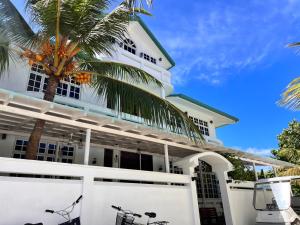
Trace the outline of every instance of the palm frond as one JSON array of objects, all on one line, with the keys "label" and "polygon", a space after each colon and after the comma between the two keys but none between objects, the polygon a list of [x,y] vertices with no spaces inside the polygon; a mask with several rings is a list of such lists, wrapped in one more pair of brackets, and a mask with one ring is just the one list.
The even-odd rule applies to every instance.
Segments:
[{"label": "palm frond", "polygon": [[279,105],[284,106],[288,108],[293,109],[295,110],[300,109],[300,77],[295,79],[287,86],[287,87],[285,91],[282,95],[282,97],[280,101],[279,102],[278,101]]},{"label": "palm frond", "polygon": [[32,46],[35,41],[36,36],[24,19],[12,3],[8,0],[2,0],[0,3],[0,76],[9,69],[10,61],[14,61],[16,58],[16,54],[18,50],[20,45],[26,47]]},{"label": "palm frond", "polygon": [[299,176],[300,174],[300,167],[298,166],[296,167],[287,168],[279,169],[277,172],[279,176]]},{"label": "palm frond", "polygon": [[91,85],[95,88],[97,94],[106,98],[111,106],[117,106],[114,108],[120,112],[125,112],[131,114],[135,114],[143,118],[147,124],[156,126],[162,128],[166,128],[177,133],[182,133],[193,139],[197,142],[201,142],[203,138],[199,130],[191,120],[187,116],[187,115],[172,104],[166,100],[159,97],[147,91],[123,81],[107,76],[103,76],[102,74],[95,75]]},{"label": "palm frond", "polygon": [[85,70],[89,71],[94,72],[101,75],[114,78],[120,80],[124,80],[128,82],[129,83],[133,83],[140,84],[138,83],[149,84],[154,84],[157,86],[161,87],[162,83],[157,79],[148,73],[143,70],[133,66],[119,62],[111,61],[102,61],[95,59],[90,59],[92,60],[87,59],[87,60],[80,63],[80,66],[81,70]]},{"label": "palm frond", "polygon": [[296,42],[288,44],[288,47],[299,47],[300,46],[300,42]]}]

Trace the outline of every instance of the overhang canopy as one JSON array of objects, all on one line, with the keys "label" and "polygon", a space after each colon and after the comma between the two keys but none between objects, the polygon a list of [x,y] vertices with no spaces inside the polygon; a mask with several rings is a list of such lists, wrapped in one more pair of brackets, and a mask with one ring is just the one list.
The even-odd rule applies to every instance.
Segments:
[{"label": "overhang canopy", "polygon": [[114,111],[109,110],[100,107],[96,110],[87,108],[76,108],[72,106],[49,102],[36,98],[31,97],[18,93],[0,89],[0,133],[13,133],[17,132],[30,134],[36,119],[42,119],[47,121],[44,135],[62,139],[67,138],[71,134],[74,141],[80,142],[85,134],[85,129],[92,129],[92,143],[99,144],[106,146],[116,146],[126,149],[132,149],[161,154],[163,153],[163,146],[168,144],[170,156],[183,157],[201,152],[210,151],[221,153],[232,153],[246,160],[252,160],[258,165],[265,165],[279,167],[290,167],[294,165],[292,164],[273,159],[260,157],[247,153],[232,149],[210,144],[205,144],[197,145],[185,136],[173,133],[169,131],[149,126],[143,123],[141,119],[134,116],[123,114],[120,116]]}]

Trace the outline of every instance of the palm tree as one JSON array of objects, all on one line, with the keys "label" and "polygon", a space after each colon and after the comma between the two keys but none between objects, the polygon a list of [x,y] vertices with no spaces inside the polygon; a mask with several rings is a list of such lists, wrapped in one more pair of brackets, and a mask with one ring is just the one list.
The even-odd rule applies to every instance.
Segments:
[{"label": "palm tree", "polygon": [[[150,124],[167,127],[173,130],[181,130],[189,137],[200,141],[202,137],[196,127],[183,112],[167,101],[138,87],[138,84],[154,84],[161,87],[161,82],[142,70],[126,64],[100,60],[98,55],[111,55],[114,50],[114,42],[122,42],[126,36],[126,29],[132,17],[137,13],[149,14],[143,7],[143,1],[129,0],[123,0],[111,13],[106,13],[110,6],[110,0],[27,0],[26,8],[30,15],[31,24],[37,31],[33,32],[9,0],[1,0],[0,8],[0,75],[8,70],[10,62],[17,60],[27,60],[30,65],[37,63],[43,66],[45,73],[49,78],[47,87],[44,96],[44,100],[53,102],[59,82],[67,77],[74,77],[76,81],[83,85],[88,85],[94,88],[99,96],[103,96],[113,105],[121,105],[122,100],[122,110],[128,112],[138,111],[140,116],[144,118]],[[26,155],[26,159],[35,159],[38,147],[45,125],[45,120],[37,119],[28,142]],[[152,0],[147,0],[148,5],[152,4]],[[116,107],[120,111],[121,107]]]},{"label": "palm tree", "polygon": [[[298,77],[293,80],[293,81],[289,83],[285,91],[282,95],[282,97],[279,103],[282,106],[284,106],[291,109],[296,110],[300,109],[300,77]],[[296,42],[288,45],[288,47],[300,47],[300,42]]]}]

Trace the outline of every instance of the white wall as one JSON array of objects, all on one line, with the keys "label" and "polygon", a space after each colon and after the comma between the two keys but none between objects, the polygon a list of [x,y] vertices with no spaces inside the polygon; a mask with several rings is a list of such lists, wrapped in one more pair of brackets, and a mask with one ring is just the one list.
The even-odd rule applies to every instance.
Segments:
[{"label": "white wall", "polygon": [[236,225],[255,225],[256,213],[252,203],[253,201],[253,194],[254,182],[240,182],[242,183],[238,183],[230,184],[230,201],[232,204],[232,212],[235,224]]},{"label": "white wall", "polygon": [[[75,180],[31,178],[0,177],[0,225],[10,225],[23,224],[27,222],[38,222],[42,221],[45,225],[53,225],[64,221],[57,216],[44,213],[45,208],[61,209],[71,203],[82,193],[84,198],[76,209],[73,216],[81,215],[82,225],[105,225],[114,224],[116,212],[111,207],[112,204],[118,205],[141,214],[147,211],[155,211],[158,215],[157,219],[161,219],[170,221],[172,225],[195,225],[192,205],[190,177],[183,175],[168,174],[153,172],[138,171],[110,168],[105,168],[77,165],[36,161],[0,158],[0,173],[17,173],[59,175],[80,177],[84,180]],[[137,180],[164,183],[178,183],[185,184],[185,186],[157,185],[153,184],[126,183],[106,182],[95,182],[94,178]],[[136,221],[142,222],[146,222],[146,216]]]}]

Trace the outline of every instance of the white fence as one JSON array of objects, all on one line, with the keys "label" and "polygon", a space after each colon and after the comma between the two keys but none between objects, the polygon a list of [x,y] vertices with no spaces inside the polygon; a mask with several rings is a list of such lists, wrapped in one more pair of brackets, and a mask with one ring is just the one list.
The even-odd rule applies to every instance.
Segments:
[{"label": "white fence", "polygon": [[234,219],[235,225],[255,225],[256,213],[252,203],[253,201],[253,194],[254,182],[240,182],[242,183],[237,183],[229,184],[230,188],[230,201],[232,205],[232,212]]},{"label": "white fence", "polygon": [[[134,212],[142,214],[146,211],[153,211],[157,213],[157,219],[170,221],[171,225],[195,225],[195,218],[192,200],[194,198],[192,192],[190,176],[182,175],[109,168],[57,163],[5,158],[0,158],[0,173],[15,173],[34,174],[58,176],[69,176],[81,178],[77,180],[63,179],[54,179],[0,176],[0,225],[11,225],[42,222],[46,225],[51,225],[63,222],[64,220],[54,215],[45,213],[44,209],[61,209],[67,206],[82,194],[83,198],[81,203],[74,212],[73,216],[81,216],[81,221],[83,225],[114,225],[116,212],[110,207],[112,204],[119,205]],[[152,182],[156,184],[111,182],[95,181],[95,179],[110,179],[114,181],[119,180]],[[137,219],[137,222],[146,223],[146,218],[144,215],[141,219]],[[168,183],[174,183],[181,184],[181,186],[169,185],[165,185]]]}]

